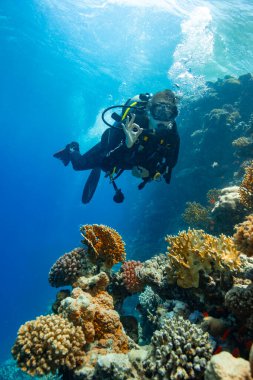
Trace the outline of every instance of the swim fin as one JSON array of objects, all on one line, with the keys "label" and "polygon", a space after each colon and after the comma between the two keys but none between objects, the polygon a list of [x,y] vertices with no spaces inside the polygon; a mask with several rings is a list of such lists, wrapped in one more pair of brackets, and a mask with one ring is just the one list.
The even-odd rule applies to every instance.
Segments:
[{"label": "swim fin", "polygon": [[97,187],[98,183],[100,178],[101,170],[100,168],[93,168],[91,172],[84,187],[82,197],[82,203],[86,204],[89,203],[93,196]]},{"label": "swim fin", "polygon": [[63,162],[64,166],[67,166],[69,164],[70,160],[70,153],[69,146],[67,146],[67,147],[59,151],[54,154],[53,153],[53,158],[54,157],[61,160]]}]

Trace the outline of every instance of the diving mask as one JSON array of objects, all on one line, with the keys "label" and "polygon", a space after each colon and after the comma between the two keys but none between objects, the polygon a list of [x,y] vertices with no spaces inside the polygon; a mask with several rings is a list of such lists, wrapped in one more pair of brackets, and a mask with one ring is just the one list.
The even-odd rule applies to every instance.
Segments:
[{"label": "diving mask", "polygon": [[150,112],[153,118],[153,119],[162,121],[166,121],[164,122],[171,120],[174,114],[174,110],[172,106],[166,103],[154,103],[150,108]]}]

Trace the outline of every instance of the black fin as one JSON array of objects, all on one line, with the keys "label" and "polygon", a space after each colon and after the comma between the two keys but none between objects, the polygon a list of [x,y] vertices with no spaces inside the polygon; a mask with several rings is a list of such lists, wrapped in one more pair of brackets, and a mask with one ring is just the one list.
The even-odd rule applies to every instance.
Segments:
[{"label": "black fin", "polygon": [[59,151],[54,154],[53,153],[53,157],[54,157],[62,161],[65,167],[66,166],[69,164],[70,160],[70,154],[69,147],[68,149],[67,147]]},{"label": "black fin", "polygon": [[83,190],[82,199],[82,203],[86,204],[89,203],[93,196],[97,187],[98,183],[100,178],[101,170],[100,168],[93,168],[87,180]]}]

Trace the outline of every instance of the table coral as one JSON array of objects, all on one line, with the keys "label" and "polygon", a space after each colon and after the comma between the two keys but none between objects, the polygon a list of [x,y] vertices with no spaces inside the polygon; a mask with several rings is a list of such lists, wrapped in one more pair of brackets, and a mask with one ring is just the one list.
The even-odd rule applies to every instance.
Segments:
[{"label": "table coral", "polygon": [[235,226],[236,231],[234,235],[233,235],[236,246],[238,250],[242,252],[249,257],[253,257],[253,214],[252,214],[248,216],[244,222],[239,224]]},{"label": "table coral", "polygon": [[236,249],[232,238],[224,236],[222,233],[218,238],[205,233],[201,230],[187,229],[189,230],[180,232],[178,236],[168,236],[164,239],[169,243],[167,249],[172,268],[174,269],[177,280],[177,284],[181,287],[186,288],[195,287],[196,289],[199,285],[199,272],[203,271],[206,273],[210,273],[214,270],[223,271],[237,269],[240,263],[239,253]]},{"label": "table coral", "polygon": [[29,321],[20,327],[17,339],[12,349],[12,353],[18,364],[21,369],[33,376],[40,376],[51,373],[55,373],[61,367],[66,367],[70,369],[74,369],[80,367],[83,363],[85,338],[81,328],[75,326],[70,322],[61,316],[57,315],[38,316],[34,321]]},{"label": "table coral", "polygon": [[102,225],[93,224],[95,225],[83,225],[80,229],[82,235],[84,239],[82,242],[87,245],[88,249],[88,253],[90,258],[93,263],[100,264],[104,263],[107,268],[111,268],[113,265],[124,261],[126,257],[125,244],[118,232],[112,228]]}]

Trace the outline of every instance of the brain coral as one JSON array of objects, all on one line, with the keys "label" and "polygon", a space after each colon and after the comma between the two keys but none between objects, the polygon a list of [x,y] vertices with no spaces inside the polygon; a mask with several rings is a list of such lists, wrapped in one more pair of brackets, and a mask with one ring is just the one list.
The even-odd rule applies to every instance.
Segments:
[{"label": "brain coral", "polygon": [[88,263],[86,251],[82,248],[76,248],[70,252],[65,254],[59,258],[56,262],[52,267],[49,273],[49,283],[54,287],[58,287],[67,285],[71,285],[79,277],[88,272],[94,272],[94,267],[92,268],[91,264]]},{"label": "brain coral", "polygon": [[186,288],[195,287],[196,289],[199,285],[199,272],[203,271],[206,273],[210,273],[214,270],[223,271],[237,269],[240,263],[239,253],[236,249],[232,238],[226,236],[222,234],[218,238],[205,233],[201,230],[188,229],[188,231],[181,231],[178,236],[168,236],[164,239],[168,242],[168,253],[172,268],[174,269],[177,280],[177,284],[181,287]]},{"label": "brain coral", "polygon": [[121,266],[122,272],[123,282],[126,288],[130,293],[134,293],[142,291],[144,285],[142,281],[139,278],[136,273],[136,269],[142,267],[142,263],[139,261],[130,260],[132,261],[127,261],[123,263],[122,268]]},{"label": "brain coral", "polygon": [[33,376],[40,376],[51,373],[55,373],[61,367],[65,367],[72,369],[80,367],[83,363],[83,358],[84,354],[83,347],[85,343],[85,338],[81,328],[75,326],[69,321],[58,315],[39,316],[34,321],[29,321],[20,327],[16,341],[12,349],[12,353],[18,364],[21,369]]},{"label": "brain coral", "polygon": [[233,236],[237,249],[242,252],[249,257],[253,257],[253,214],[252,214],[248,216],[244,222],[239,224],[235,226],[236,232]]},{"label": "brain coral", "polygon": [[83,225],[80,229],[82,235],[84,239],[82,242],[88,246],[88,253],[90,257],[91,261],[97,264],[104,263],[107,268],[111,268],[115,264],[124,261],[126,257],[125,244],[118,232],[112,228],[102,225],[93,224],[95,225]]},{"label": "brain coral", "polygon": [[180,317],[177,318],[165,319],[164,324],[161,329],[155,332],[151,340],[151,353],[148,359],[144,361],[144,367],[146,371],[146,377],[158,380],[168,379],[172,380],[185,379],[199,379],[203,378],[203,374],[206,366],[212,354],[212,347],[210,342],[208,333],[204,333],[202,329]]}]

